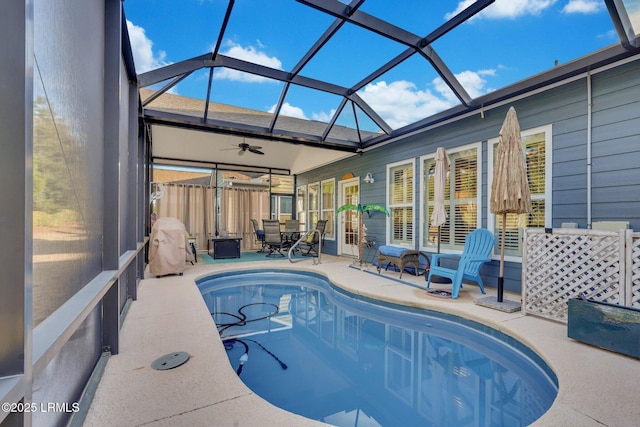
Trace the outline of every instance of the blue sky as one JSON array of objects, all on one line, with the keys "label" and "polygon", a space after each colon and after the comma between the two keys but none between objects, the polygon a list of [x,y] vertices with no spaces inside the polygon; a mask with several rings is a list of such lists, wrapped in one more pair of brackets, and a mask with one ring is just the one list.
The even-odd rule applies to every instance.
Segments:
[{"label": "blue sky", "polygon": [[[434,43],[435,50],[461,82],[472,98],[549,69],[618,42],[603,0],[498,0],[477,16]],[[124,5],[138,73],[211,52],[216,42],[227,5],[227,0],[125,0]],[[292,0],[237,0],[219,52],[226,55],[248,60],[277,69],[290,70],[332,22],[333,18]],[[417,54],[407,61],[365,87],[359,93],[394,129],[456,105],[458,101],[426,60]],[[348,87],[355,84],[406,48],[383,37],[346,24],[300,74]],[[420,36],[425,36],[473,1],[367,0],[360,9]],[[218,69],[214,74],[212,101],[269,112],[279,99],[283,84],[230,70]],[[300,87],[289,90],[282,113],[291,116],[328,122],[340,99]],[[194,73],[173,89],[173,93],[201,99],[205,98],[209,72],[203,70]],[[364,118],[358,117],[364,129],[378,130]],[[348,125],[349,118],[338,120]]]}]

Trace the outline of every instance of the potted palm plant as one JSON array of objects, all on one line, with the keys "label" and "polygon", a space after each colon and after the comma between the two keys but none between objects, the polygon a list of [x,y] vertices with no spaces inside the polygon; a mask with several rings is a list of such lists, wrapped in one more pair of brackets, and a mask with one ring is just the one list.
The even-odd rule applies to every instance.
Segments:
[{"label": "potted palm plant", "polygon": [[388,210],[383,206],[375,204],[364,205],[360,204],[355,205],[351,204],[347,204],[338,208],[337,213],[345,211],[356,211],[358,215],[359,225],[358,240],[359,262],[361,271],[362,270],[363,260],[363,253],[364,231],[365,227],[364,226],[363,215],[366,211],[370,218],[372,212],[382,212],[389,216],[391,215]]}]

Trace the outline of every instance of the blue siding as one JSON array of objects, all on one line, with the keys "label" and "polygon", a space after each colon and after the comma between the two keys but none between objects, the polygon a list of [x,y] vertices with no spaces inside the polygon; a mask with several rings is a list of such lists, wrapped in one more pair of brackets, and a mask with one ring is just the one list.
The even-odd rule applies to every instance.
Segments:
[{"label": "blue siding", "polygon": [[[523,130],[552,124],[553,151],[552,184],[552,225],[559,228],[562,222],[577,222],[581,228],[587,228],[587,142],[588,108],[587,81],[586,77],[485,112],[483,118],[478,114],[421,133],[299,176],[298,185],[335,177],[337,182],[347,171],[362,177],[370,171],[376,179],[374,185],[361,183],[361,202],[386,204],[385,176],[387,164],[413,158],[418,173],[418,156],[433,153],[439,145],[449,149],[482,141],[482,227],[487,225],[487,140],[497,137],[508,108],[513,105],[516,109]],[[635,230],[640,230],[640,118],[640,59],[592,75],[592,221],[627,220]],[[505,286],[507,290],[520,291],[521,263],[507,262],[505,266]],[[372,218],[365,220],[369,234],[375,235],[380,243],[384,241],[386,220],[383,215],[377,214]],[[486,286],[495,286],[499,263],[495,261],[483,267],[483,275]],[[328,253],[336,253],[336,242],[327,242],[325,247]],[[420,220],[416,220],[414,232],[418,241]],[[416,188],[415,200],[419,200],[419,188]]]}]

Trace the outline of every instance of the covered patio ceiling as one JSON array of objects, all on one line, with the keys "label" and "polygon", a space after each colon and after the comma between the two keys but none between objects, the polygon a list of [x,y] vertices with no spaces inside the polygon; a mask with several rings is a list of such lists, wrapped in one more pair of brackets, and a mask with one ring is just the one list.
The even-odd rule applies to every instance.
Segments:
[{"label": "covered patio ceiling", "polygon": [[[221,53],[224,42],[242,27],[234,26],[234,18],[247,13],[243,0],[229,0],[217,24],[201,31],[216,34],[212,51],[138,74],[143,110],[143,119],[149,126],[153,140],[153,156],[158,159],[191,160],[271,167],[298,173],[395,140],[409,134],[494,107],[513,98],[638,53],[640,46],[640,6],[638,0],[605,0],[611,26],[619,41],[563,62],[545,65],[542,70],[505,86],[478,92],[464,81],[464,73],[455,70],[465,70],[464,57],[450,50],[468,38],[468,29],[477,17],[492,10],[500,0],[457,1],[445,2],[454,11],[444,19],[424,19],[424,32],[418,34],[399,19],[374,14],[382,2],[378,0],[307,0],[266,2],[285,15],[291,26],[277,31],[289,31],[286,44],[278,48],[300,51],[296,62],[278,67],[234,56],[232,51]],[[445,86],[448,102],[433,101],[438,105],[404,122],[393,122],[384,111],[384,104],[371,101],[367,90],[392,78],[402,82],[402,73],[419,67]],[[251,92],[218,103],[216,96],[225,81],[215,77],[230,70],[275,83],[273,107],[262,111],[246,105]],[[332,113],[321,118],[297,117],[289,113],[290,99],[298,93],[328,96]],[[353,44],[352,48],[363,53],[347,63],[326,63],[345,40]],[[492,48],[491,43],[518,43],[517,33],[512,40],[496,40],[488,29],[475,35],[486,39],[487,57]],[[200,82],[196,92],[187,96],[176,90],[188,80]],[[239,149],[239,143],[262,147],[263,156]],[[308,33],[321,33],[306,47],[294,46],[297,40],[308,40]],[[370,54],[378,49],[377,42],[381,52],[395,52],[371,61]],[[531,46],[521,45],[517,51],[524,57]],[[404,14],[422,13],[430,8],[423,10],[403,10]],[[319,62],[324,62],[325,73],[318,73]],[[571,41],[558,39],[558,46]],[[554,31],[546,26],[538,31]]]}]

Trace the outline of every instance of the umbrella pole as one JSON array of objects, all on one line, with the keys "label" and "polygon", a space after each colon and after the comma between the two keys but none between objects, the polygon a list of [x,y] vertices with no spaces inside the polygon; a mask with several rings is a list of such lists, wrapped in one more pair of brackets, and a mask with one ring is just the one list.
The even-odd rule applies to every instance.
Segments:
[{"label": "umbrella pole", "polygon": [[[451,283],[451,279],[450,279],[446,277],[435,275],[433,275],[431,279],[432,284],[433,283],[446,284]],[[441,249],[440,244],[441,246],[441,226],[438,226],[438,234],[437,253],[439,254]]]},{"label": "umbrella pole", "polygon": [[503,302],[504,278],[504,261],[505,239],[506,217],[506,212],[503,212],[502,217],[501,243],[500,262],[500,267],[498,281],[497,298],[497,302]]}]

